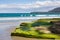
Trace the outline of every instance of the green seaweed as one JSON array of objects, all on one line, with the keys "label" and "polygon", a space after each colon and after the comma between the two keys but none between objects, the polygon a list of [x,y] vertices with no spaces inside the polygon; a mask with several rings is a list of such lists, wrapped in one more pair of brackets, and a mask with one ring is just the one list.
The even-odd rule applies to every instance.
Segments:
[{"label": "green seaweed", "polygon": [[21,23],[18,29],[17,28],[14,32],[13,31],[11,35],[14,36],[21,36],[26,37],[37,38],[41,38],[46,39],[44,38],[49,39],[60,39],[60,36],[56,34],[51,33],[49,34],[43,33],[35,29],[34,27],[38,27],[42,26],[47,27],[48,25],[48,27],[52,25],[53,24],[49,22],[54,21],[60,21],[60,18],[53,18],[51,19],[39,19],[35,21],[29,23],[25,22],[26,23]]}]

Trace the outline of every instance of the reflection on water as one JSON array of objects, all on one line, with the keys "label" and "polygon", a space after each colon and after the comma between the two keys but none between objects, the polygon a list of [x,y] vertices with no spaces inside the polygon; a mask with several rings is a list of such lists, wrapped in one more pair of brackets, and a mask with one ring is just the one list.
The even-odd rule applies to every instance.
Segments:
[{"label": "reflection on water", "polygon": [[17,20],[12,21],[14,20],[0,20],[0,40],[11,40],[11,36],[10,35],[13,28],[17,28],[16,27],[19,23],[19,21]]},{"label": "reflection on water", "polygon": [[33,21],[28,19],[27,21],[26,19],[24,20],[19,19],[21,20],[0,20],[0,40],[11,40],[11,36],[10,35],[11,31],[17,27],[21,22],[26,22]]}]

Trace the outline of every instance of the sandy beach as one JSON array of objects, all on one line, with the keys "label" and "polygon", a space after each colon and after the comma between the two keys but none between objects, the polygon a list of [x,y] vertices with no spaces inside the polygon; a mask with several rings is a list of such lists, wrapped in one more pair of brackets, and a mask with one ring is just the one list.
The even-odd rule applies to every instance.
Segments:
[{"label": "sandy beach", "polygon": [[22,37],[12,36],[12,40],[60,40],[60,39],[40,39],[32,38],[28,38]]},{"label": "sandy beach", "polygon": [[55,40],[53,39],[40,39],[32,38],[28,38],[22,37],[12,36],[12,40]]},{"label": "sandy beach", "polygon": [[34,38],[30,38],[20,37],[12,36],[12,39],[15,40],[38,40]]}]

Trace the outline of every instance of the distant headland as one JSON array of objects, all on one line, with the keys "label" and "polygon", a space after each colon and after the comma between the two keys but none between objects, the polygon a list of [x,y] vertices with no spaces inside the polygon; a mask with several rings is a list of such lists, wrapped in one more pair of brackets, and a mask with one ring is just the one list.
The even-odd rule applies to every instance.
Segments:
[{"label": "distant headland", "polygon": [[54,9],[47,12],[60,12],[60,7],[56,8],[54,8]]},{"label": "distant headland", "polygon": [[[47,11],[50,12],[60,12],[60,7],[56,7],[58,8],[55,8],[51,10]],[[30,12],[33,13],[46,13],[44,12]]]}]

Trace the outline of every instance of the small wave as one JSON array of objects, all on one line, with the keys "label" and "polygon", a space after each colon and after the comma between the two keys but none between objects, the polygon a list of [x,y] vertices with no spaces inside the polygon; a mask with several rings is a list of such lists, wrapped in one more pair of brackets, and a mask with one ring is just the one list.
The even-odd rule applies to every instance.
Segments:
[{"label": "small wave", "polygon": [[50,17],[46,16],[48,17],[2,17],[4,18],[0,17],[0,20],[24,20],[27,19],[25,20],[32,19],[30,20],[35,19],[39,19],[50,18],[60,18],[60,17]]}]

